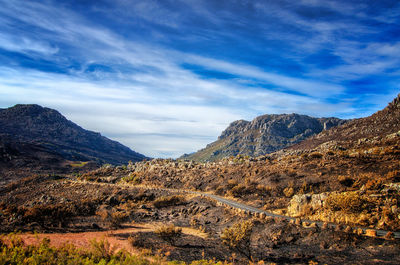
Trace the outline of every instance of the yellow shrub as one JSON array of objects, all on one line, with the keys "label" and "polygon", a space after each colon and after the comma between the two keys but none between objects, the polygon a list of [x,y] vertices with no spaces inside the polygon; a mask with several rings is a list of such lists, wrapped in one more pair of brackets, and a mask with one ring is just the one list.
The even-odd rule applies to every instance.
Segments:
[{"label": "yellow shrub", "polygon": [[237,223],[231,227],[230,228],[226,228],[221,235],[221,240],[222,238],[223,243],[232,248],[234,248],[238,247],[241,243],[245,243],[250,240],[251,232],[253,227],[253,223],[250,221],[244,221],[246,222]]},{"label": "yellow shrub", "polygon": [[333,194],[329,195],[327,199],[326,200],[326,204],[329,209],[333,211],[342,211],[348,213],[360,213],[364,210],[365,210],[369,209],[372,205],[371,204],[366,197],[360,195],[356,192],[346,192],[348,193],[343,193]]},{"label": "yellow shrub", "polygon": [[286,187],[283,191],[284,195],[289,198],[293,196],[294,195],[294,191],[293,187]]}]

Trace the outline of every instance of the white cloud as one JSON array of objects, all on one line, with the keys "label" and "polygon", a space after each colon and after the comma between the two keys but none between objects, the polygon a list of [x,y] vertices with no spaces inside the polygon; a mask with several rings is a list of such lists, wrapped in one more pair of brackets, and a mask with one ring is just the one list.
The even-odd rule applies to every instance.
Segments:
[{"label": "white cloud", "polygon": [[400,62],[400,43],[380,43],[372,42],[368,44],[359,43],[354,41],[342,41],[337,43],[337,47],[333,52],[333,54],[341,58],[344,63],[324,70],[318,69],[314,69],[310,72],[310,76],[317,77],[323,77],[338,81],[345,80],[352,80],[370,76],[371,75],[397,75],[394,73],[387,73],[397,69]]},{"label": "white cloud", "polygon": [[208,69],[213,69],[236,75],[249,78],[255,78],[269,83],[273,86],[276,86],[282,89],[294,91],[311,96],[323,98],[339,94],[344,91],[344,87],[338,85],[326,83],[321,81],[309,80],[302,78],[291,77],[280,74],[272,73],[263,71],[255,67],[247,65],[239,65],[231,63],[213,59],[196,56],[185,56],[184,58],[189,62],[206,67]]},{"label": "white cloud", "polygon": [[[82,67],[69,70],[69,74],[56,74],[18,68],[0,67],[0,105],[5,107],[18,103],[35,103],[57,109],[73,121],[87,129],[98,131],[129,146],[133,149],[149,156],[176,157],[184,153],[195,151],[216,138],[229,123],[238,119],[252,119],[257,115],[268,113],[290,113],[295,112],[318,116],[331,116],[335,114],[346,116],[354,115],[355,111],[351,103],[329,103],[345,92],[345,87],[322,80],[321,75],[313,79],[289,76],[280,73],[268,72],[248,64],[239,64],[176,51],[159,46],[130,40],[107,29],[93,24],[70,10],[64,8],[32,2],[21,2],[3,1],[5,8],[0,13],[8,13],[3,18],[5,27],[10,28],[14,19],[43,29],[45,39],[51,40],[55,43],[60,42],[72,49],[75,57]],[[6,49],[25,52],[34,51],[46,56],[55,55],[62,57],[69,54],[46,40],[38,41],[25,37],[25,41],[9,34],[1,34],[0,39],[0,46]],[[319,45],[324,41],[330,41],[332,31],[343,28],[343,24],[309,23],[290,13],[279,13],[289,19],[288,23],[295,21],[297,26],[305,26],[328,37],[321,42],[315,38],[309,42],[315,41]],[[227,80],[207,79],[181,66],[183,63],[194,64],[208,70],[215,70],[234,75],[236,79]],[[151,3],[146,2],[145,6],[138,6],[147,13],[140,14],[147,20],[157,19],[165,10],[155,10]],[[113,71],[99,70],[90,73],[86,72],[92,64],[110,65]],[[165,21],[158,19],[157,23],[164,23],[171,27],[180,22],[182,18],[172,15]],[[394,54],[399,47],[392,45],[375,49],[382,54]],[[204,16],[212,17],[212,13],[200,8],[196,12]],[[355,69],[337,69],[342,73],[353,73]],[[356,65],[357,59],[349,56],[345,58]],[[347,51],[337,50],[338,55],[344,57]],[[213,24],[224,23],[214,16]],[[267,88],[256,86],[262,82]]]},{"label": "white cloud", "polygon": [[[214,96],[220,104],[209,104],[206,99],[201,104],[197,104],[197,99],[193,100],[193,90],[183,91],[175,99],[175,94],[166,89],[160,89],[163,79],[146,83],[143,89],[139,86],[125,84],[121,87],[118,82],[91,82],[84,79],[58,74],[52,74],[33,71],[4,68],[0,69],[0,103],[4,107],[19,103],[35,103],[57,109],[73,121],[87,129],[98,131],[128,145],[133,149],[149,156],[177,156],[181,154],[194,151],[218,136],[223,129],[231,122],[238,119],[253,119],[256,115],[266,113],[299,112],[308,114],[319,113],[329,115],[338,111],[343,106],[332,104],[326,104],[316,99],[260,89],[250,89],[238,86],[234,81],[230,83],[207,82],[193,76],[189,79],[175,81],[174,87],[183,88],[188,81],[201,93],[204,86],[211,85],[217,89]],[[159,91],[155,94],[151,87],[155,87]],[[211,88],[203,93],[213,93]],[[225,102],[233,103],[227,106]],[[321,108],[326,111],[321,113]]]},{"label": "white cloud", "polygon": [[30,54],[34,52],[40,53],[47,56],[57,53],[59,49],[48,44],[48,43],[30,39],[22,36],[18,36],[18,37],[6,34],[0,32],[0,47],[6,50]]}]

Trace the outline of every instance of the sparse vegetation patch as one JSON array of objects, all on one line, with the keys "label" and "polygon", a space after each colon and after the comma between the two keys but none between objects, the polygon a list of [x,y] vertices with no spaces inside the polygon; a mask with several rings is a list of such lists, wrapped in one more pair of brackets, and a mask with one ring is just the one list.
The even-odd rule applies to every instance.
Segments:
[{"label": "sparse vegetation patch", "polygon": [[161,208],[165,207],[181,205],[186,203],[186,200],[184,196],[180,195],[173,195],[171,196],[164,196],[157,199],[153,202],[153,205],[157,208]]}]

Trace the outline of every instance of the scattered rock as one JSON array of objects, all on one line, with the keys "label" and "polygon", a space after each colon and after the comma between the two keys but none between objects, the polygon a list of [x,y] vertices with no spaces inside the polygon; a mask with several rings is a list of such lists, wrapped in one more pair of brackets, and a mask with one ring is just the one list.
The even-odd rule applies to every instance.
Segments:
[{"label": "scattered rock", "polygon": [[386,239],[394,239],[395,237],[393,232],[389,231],[389,233],[388,231],[384,237]]}]

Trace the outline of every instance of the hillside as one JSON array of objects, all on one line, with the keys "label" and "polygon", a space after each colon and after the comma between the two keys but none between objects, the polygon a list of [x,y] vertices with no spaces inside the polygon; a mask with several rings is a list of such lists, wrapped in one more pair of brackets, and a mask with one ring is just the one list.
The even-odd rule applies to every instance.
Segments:
[{"label": "hillside", "polygon": [[346,148],[350,148],[363,142],[366,143],[372,143],[384,139],[386,136],[400,131],[400,94],[382,110],[379,111],[368,117],[356,119],[352,120],[341,126],[325,131],[289,148],[291,149],[296,150],[312,149],[324,144],[328,143],[331,145],[335,143]]},{"label": "hillside", "polygon": [[204,148],[193,154],[183,156],[182,158],[197,161],[214,161],[225,157],[234,156],[240,154],[254,157],[264,155],[282,149],[299,142],[311,136],[320,132],[345,123],[347,121],[336,118],[316,118],[304,115],[294,114],[281,114],[279,115],[266,115],[260,116],[251,121],[240,120],[232,122],[222,133],[218,138],[218,140],[208,145]]},{"label": "hillside", "polygon": [[[53,161],[67,160],[74,161],[94,161],[101,163],[122,164],[131,161],[140,161],[146,158],[144,155],[140,154],[117,142],[109,139],[98,133],[86,130],[74,123],[68,120],[57,111],[49,108],[45,108],[38,105],[17,105],[6,109],[0,109],[0,133],[2,156],[7,157],[11,160],[16,157],[24,156],[29,160],[41,160],[41,156],[52,157]],[[11,152],[9,155],[7,149]]]}]

